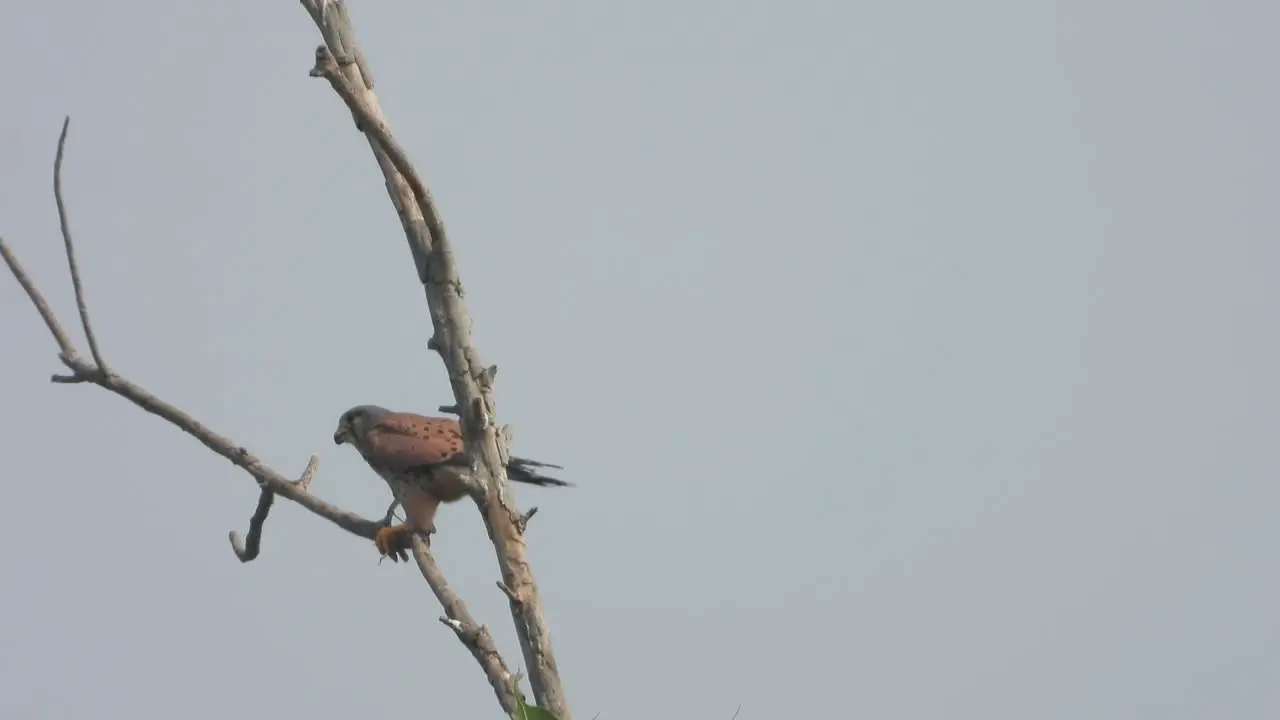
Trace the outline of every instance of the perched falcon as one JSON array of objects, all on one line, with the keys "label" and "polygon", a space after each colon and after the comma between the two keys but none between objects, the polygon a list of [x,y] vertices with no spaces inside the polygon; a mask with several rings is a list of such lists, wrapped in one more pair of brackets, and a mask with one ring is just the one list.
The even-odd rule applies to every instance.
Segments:
[{"label": "perched falcon", "polygon": [[[333,437],[335,444],[352,444],[374,471],[388,483],[394,498],[405,510],[406,523],[381,527],[374,540],[381,555],[406,560],[411,532],[417,531],[429,534],[434,532],[434,518],[439,504],[457,501],[468,494],[466,478],[472,471],[472,459],[465,448],[459,423],[454,418],[428,417],[406,412],[394,412],[375,405],[360,405],[342,413]],[[561,468],[557,466],[512,456],[507,466],[508,477],[513,481],[543,486],[572,486],[567,482],[539,474],[537,468]]]}]

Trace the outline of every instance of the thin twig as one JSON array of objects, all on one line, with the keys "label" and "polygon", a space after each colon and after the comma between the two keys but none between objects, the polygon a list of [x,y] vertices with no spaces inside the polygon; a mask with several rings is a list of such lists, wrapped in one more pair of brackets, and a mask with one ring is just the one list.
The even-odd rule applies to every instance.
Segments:
[{"label": "thin twig", "polygon": [[260,490],[260,496],[254,512],[250,519],[249,529],[246,537],[242,538],[236,530],[229,531],[229,539],[234,553],[242,563],[251,561],[257,558],[260,553],[260,544],[262,531],[275,497],[275,493],[265,487]]},{"label": "thin twig", "polygon": [[66,333],[37,287],[13,254],[4,239],[0,236],[0,253],[15,278],[25,291],[48,328],[59,347],[60,355],[64,357],[73,357],[77,354]]},{"label": "thin twig", "polygon": [[526,530],[528,523],[533,516],[538,512],[538,507],[533,505],[530,509],[516,519],[516,526],[522,535]]},{"label": "thin twig", "polygon": [[317,455],[312,455],[302,474],[294,483],[301,491],[307,491],[312,480],[318,468],[318,463],[319,459]]},{"label": "thin twig", "polygon": [[[260,553],[260,545],[262,533],[276,494],[265,485],[261,490],[258,502],[249,524],[249,529],[246,536],[242,538],[236,530],[229,531],[229,539],[234,553],[241,562],[249,562],[257,558]],[[306,492],[318,466],[318,456],[313,455],[300,478],[292,483],[297,488]]]},{"label": "thin twig", "polygon": [[61,176],[65,145],[69,127],[70,117],[65,116],[58,142],[54,166],[54,191],[59,220],[78,310],[91,354],[97,366],[102,373],[109,373],[108,368],[102,358],[90,320],[77,262],[62,191]]},{"label": "thin twig", "polygon": [[501,581],[497,581],[496,585],[504,594],[513,605],[518,605],[523,603],[522,599],[518,596],[514,590]]}]

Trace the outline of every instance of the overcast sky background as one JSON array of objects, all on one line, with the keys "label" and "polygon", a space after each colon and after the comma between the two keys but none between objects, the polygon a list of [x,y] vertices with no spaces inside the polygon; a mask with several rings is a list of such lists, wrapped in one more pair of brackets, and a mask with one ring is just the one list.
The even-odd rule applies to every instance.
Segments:
[{"label": "overcast sky background", "polygon": [[[1175,719],[1280,717],[1279,523],[1280,203],[1279,3],[1130,1],[489,3],[359,1],[351,15],[391,124],[436,193],[454,238],[484,360],[498,364],[499,420],[514,424],[517,454],[563,464],[574,491],[518,490],[522,505],[538,504],[529,547],[576,718],[755,718]],[[98,337],[113,367],[294,475],[319,452],[316,494],[369,517],[385,510],[387,490],[353,451],[330,442],[338,414],[360,402],[426,412],[451,401],[402,233],[369,152],[331,88],[307,76],[318,34],[296,1],[10,2],[0,14],[0,64],[9,69],[0,121],[0,228],[70,328],[76,319],[51,196],[52,159],[62,115],[73,115],[64,180]],[[0,441],[5,489],[0,514],[0,717],[494,718],[493,696],[414,567],[381,564],[372,546],[285,502],[275,506],[259,561],[241,566],[225,534],[245,527],[258,493],[251,479],[177,430],[97,388],[49,385],[56,348],[16,283],[0,277]],[[515,665],[520,661],[491,550],[473,506],[446,510],[435,543],[442,568]]]}]

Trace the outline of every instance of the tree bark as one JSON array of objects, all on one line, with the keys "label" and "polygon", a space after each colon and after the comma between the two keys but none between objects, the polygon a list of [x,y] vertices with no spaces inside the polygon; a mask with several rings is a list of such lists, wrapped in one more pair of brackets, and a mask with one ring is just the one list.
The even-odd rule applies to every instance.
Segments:
[{"label": "tree bark", "polygon": [[[428,346],[440,354],[449,376],[468,449],[476,460],[479,482],[472,492],[493,544],[503,579],[497,585],[506,594],[536,703],[562,720],[571,720],[537,587],[527,557],[523,532],[535,509],[520,515],[506,475],[507,431],[494,425],[493,384],[497,368],[483,366],[470,334],[471,324],[449,239],[429,191],[391,135],[372,89],[372,79],[354,39],[343,0],[301,0],[326,41],[318,48],[312,75],[325,78],[348,106],[382,170],[390,198],[400,218],[418,276],[423,285],[434,332]],[[230,532],[231,547],[243,563],[259,557],[263,529],[276,496],[290,500],[358,536],[371,540],[381,525],[320,500],[308,490],[318,464],[314,455],[299,479],[290,479],[266,465],[255,454],[107,367],[91,325],[61,188],[61,174],[69,117],[59,138],[55,166],[55,196],[77,307],[93,361],[79,354],[40,292],[1,237],[0,256],[31,300],[58,345],[58,357],[71,373],[51,377],[55,383],[97,385],[174,425],[255,478],[260,494],[246,537]],[[412,551],[420,571],[446,612],[440,621],[453,630],[484,670],[500,705],[509,714],[516,712],[519,688],[487,629],[473,620],[464,603],[448,585],[423,540],[416,537]]]},{"label": "tree bark", "polygon": [[353,33],[343,0],[303,0],[326,42],[317,49],[312,75],[325,78],[353,113],[357,128],[364,133],[383,173],[391,200],[399,215],[418,276],[423,285],[434,330],[429,346],[439,353],[449,375],[467,445],[478,462],[477,472],[485,484],[475,496],[496,554],[517,635],[537,704],[565,720],[571,718],[536,583],[527,556],[522,523],[505,470],[507,451],[506,433],[495,426],[493,383],[497,368],[484,366],[471,336],[471,318],[464,302],[461,279],[441,216],[426,186],[389,130]]}]

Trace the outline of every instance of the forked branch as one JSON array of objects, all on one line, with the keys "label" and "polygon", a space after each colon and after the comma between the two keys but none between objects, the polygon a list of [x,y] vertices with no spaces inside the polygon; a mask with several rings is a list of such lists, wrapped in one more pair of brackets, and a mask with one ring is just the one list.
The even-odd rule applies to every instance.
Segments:
[{"label": "forked branch", "polygon": [[[275,497],[275,492],[265,486],[261,488],[259,500],[250,521],[247,536],[241,537],[239,533],[233,530],[229,532],[229,539],[234,553],[241,562],[249,562],[257,558],[260,553],[261,534]],[[306,492],[318,465],[318,456],[313,455],[300,478],[292,484],[297,488]]]},{"label": "forked branch", "polygon": [[[96,385],[126,399],[149,413],[165,419],[218,454],[244,470],[255,479],[262,490],[283,496],[350,533],[371,540],[381,525],[330,504],[310,493],[303,482],[291,480],[268,466],[249,450],[212,430],[181,410],[117,373],[105,373],[96,365],[83,359],[66,339],[66,333],[37,288],[4,239],[0,237],[0,254],[13,275],[26,291],[60,347],[59,357],[71,374],[53,374],[51,381],[67,384],[86,383]],[[260,536],[267,510],[259,507],[260,520],[255,521]]]},{"label": "forked branch", "polygon": [[413,555],[421,572],[428,582],[445,612],[440,621],[455,632],[458,638],[485,670],[488,679],[504,711],[509,715],[515,711],[516,705],[511,674],[502,658],[488,629],[474,620],[460,598],[447,583],[429,551],[427,543],[418,535],[413,538]]},{"label": "forked branch", "polygon": [[326,79],[356,119],[356,128],[363,132],[384,175],[388,192],[401,220],[418,275],[424,287],[433,327],[430,347],[440,353],[450,379],[467,446],[478,462],[478,475],[485,480],[483,491],[476,498],[495,550],[502,577],[501,584],[508,589],[510,610],[537,704],[565,720],[570,716],[539,594],[526,553],[523,535],[524,525],[511,492],[505,468],[506,442],[494,423],[493,371],[482,363],[471,337],[471,319],[462,298],[460,277],[440,214],[425,184],[390,131],[372,87],[342,0],[302,0],[326,42],[316,50],[312,75]]},{"label": "forked branch", "polygon": [[[277,494],[292,501],[354,535],[371,540],[382,525],[332,505],[310,493],[309,487],[319,461],[314,455],[299,479],[293,480],[270,468],[249,450],[203,425],[190,415],[115,372],[107,369],[90,324],[60,181],[69,117],[62,126],[55,163],[55,195],[66,253],[83,329],[88,339],[93,362],[82,358],[41,292],[4,239],[0,236],[0,256],[33,304],[59,348],[59,358],[71,373],[53,375],[51,381],[64,384],[93,384],[122,397],[151,414],[163,418],[254,477],[261,491],[246,538],[233,531],[229,535],[233,551],[242,562],[250,562],[260,555],[263,527]],[[486,629],[474,622],[461,599],[450,589],[424,542],[413,548],[420,571],[445,608],[447,623],[474,655],[488,677],[500,703],[509,713],[516,705],[510,689],[510,676]]]}]

